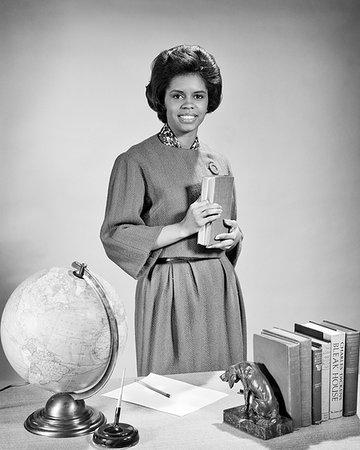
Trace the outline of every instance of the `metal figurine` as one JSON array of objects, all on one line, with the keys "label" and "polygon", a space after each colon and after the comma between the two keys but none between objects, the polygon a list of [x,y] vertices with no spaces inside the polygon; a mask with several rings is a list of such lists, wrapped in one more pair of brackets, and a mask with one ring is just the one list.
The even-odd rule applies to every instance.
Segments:
[{"label": "metal figurine", "polygon": [[261,418],[273,421],[273,422],[277,420],[279,416],[279,405],[272,388],[269,382],[256,363],[248,362],[241,362],[230,367],[221,377],[221,379],[229,383],[231,389],[235,383],[241,380],[244,390],[245,408],[245,412],[253,419]]},{"label": "metal figurine", "polygon": [[290,418],[281,416],[279,410],[279,403],[272,386],[264,372],[262,365],[254,362],[243,361],[231,366],[220,377],[223,381],[228,382],[230,389],[239,381],[242,382],[245,405],[224,410],[224,421],[239,429],[262,439],[268,439],[292,432],[293,430],[293,424]]}]

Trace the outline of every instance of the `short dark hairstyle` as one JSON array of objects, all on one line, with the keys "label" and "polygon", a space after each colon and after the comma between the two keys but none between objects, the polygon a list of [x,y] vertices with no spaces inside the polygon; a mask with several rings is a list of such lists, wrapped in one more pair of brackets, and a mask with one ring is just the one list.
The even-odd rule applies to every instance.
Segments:
[{"label": "short dark hairstyle", "polygon": [[181,45],[162,51],[153,61],[151,67],[151,78],[149,83],[146,87],[146,97],[149,105],[157,114],[159,119],[164,123],[166,123],[165,93],[171,81],[175,76],[187,74],[199,74],[203,79],[208,91],[208,113],[215,111],[218,107],[221,101],[222,95],[222,80],[219,68],[213,56],[199,46],[195,45]]}]

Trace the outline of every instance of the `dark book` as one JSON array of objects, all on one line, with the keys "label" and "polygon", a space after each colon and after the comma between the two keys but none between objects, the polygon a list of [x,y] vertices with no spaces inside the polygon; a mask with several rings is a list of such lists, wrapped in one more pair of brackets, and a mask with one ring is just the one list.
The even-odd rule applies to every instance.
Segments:
[{"label": "dark book", "polygon": [[327,341],[331,343],[330,368],[330,407],[329,418],[332,419],[337,418],[342,416],[343,408],[343,390],[344,378],[345,334],[344,332],[336,331],[326,326],[310,321],[304,324],[295,324],[295,331]]},{"label": "dark book", "polygon": [[266,370],[265,374],[269,381],[279,402],[280,414],[285,417],[290,417],[293,421],[294,430],[301,427],[301,398],[300,375],[300,360],[299,343],[291,342],[271,336],[262,334],[254,334],[254,362],[261,364]]},{"label": "dark book", "polygon": [[301,394],[301,417],[302,421],[301,423],[302,427],[311,425],[312,421],[312,355],[311,348],[312,344],[311,339],[277,327],[274,327],[268,330],[262,330],[262,334],[270,334],[277,337],[290,340],[290,341],[299,343],[300,359],[300,372]]},{"label": "dark book", "polygon": [[324,324],[338,330],[345,332],[345,357],[344,380],[343,412],[343,416],[351,416],[356,414],[357,410],[358,379],[359,369],[359,357],[360,335],[359,331],[330,321],[324,320]]},{"label": "dark book", "polygon": [[222,215],[214,221],[203,226],[198,233],[198,244],[205,246],[211,245],[217,242],[214,238],[219,234],[229,232],[229,228],[224,223],[224,219],[231,219],[234,187],[234,177],[230,176],[213,176],[209,177],[203,177],[202,181],[201,200],[207,200],[212,203],[218,203],[222,208]]},{"label": "dark book", "polygon": [[[312,340],[312,344],[316,345],[320,347],[322,352],[321,378],[321,418],[322,422],[329,420],[329,413],[330,391],[330,363],[331,343],[320,339],[317,339],[311,336],[307,336]],[[296,334],[303,335],[300,333],[296,332]]]},{"label": "dark book", "polygon": [[322,421],[322,395],[321,382],[322,374],[321,376],[322,366],[322,348],[320,344],[313,343],[311,348],[312,354],[312,424],[320,424]]}]

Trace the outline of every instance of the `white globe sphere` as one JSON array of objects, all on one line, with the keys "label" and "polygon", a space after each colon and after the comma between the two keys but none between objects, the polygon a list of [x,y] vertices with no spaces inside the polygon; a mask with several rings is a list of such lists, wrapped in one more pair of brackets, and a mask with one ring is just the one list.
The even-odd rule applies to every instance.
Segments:
[{"label": "white globe sphere", "polygon": [[[7,301],[1,320],[1,340],[6,357],[13,368],[24,380],[53,392],[75,392],[85,390],[97,383],[101,378],[108,364],[111,350],[110,327],[105,308],[96,293],[84,279],[74,276],[71,269],[55,267],[48,270],[41,271],[31,276],[18,286]],[[96,275],[103,288],[117,322],[119,337],[119,354],[124,349],[128,334],[127,319],[124,306],[114,288],[107,282]]]}]

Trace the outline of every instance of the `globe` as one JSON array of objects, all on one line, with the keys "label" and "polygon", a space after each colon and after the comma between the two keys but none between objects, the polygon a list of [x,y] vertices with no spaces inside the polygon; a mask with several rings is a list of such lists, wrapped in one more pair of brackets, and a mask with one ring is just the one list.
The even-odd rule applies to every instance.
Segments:
[{"label": "globe", "polygon": [[[65,422],[64,415],[69,414],[69,401],[76,402],[70,407],[76,410],[74,414],[79,416],[79,408],[85,408],[82,399],[92,395],[102,388],[110,376],[115,364],[118,352],[122,352],[126,344],[128,331],[125,308],[114,288],[105,280],[89,271],[85,265],[74,262],[72,267],[77,270],[61,267],[55,267],[35,273],[20,284],[11,295],[4,308],[1,323],[1,339],[4,352],[13,369],[26,381],[59,395],[52,397],[47,409],[38,414],[32,422],[39,422],[39,414],[54,417],[54,403],[59,396],[65,404],[66,412],[60,413],[60,424]],[[69,436],[87,432],[104,421],[101,415],[91,410],[95,422],[90,427],[86,418],[82,431],[76,426],[74,432],[64,433]],[[47,430],[44,434],[53,435],[52,431]],[[36,433],[29,424],[28,430]],[[57,403],[55,411],[60,409]],[[61,431],[59,435],[65,434]]]}]

